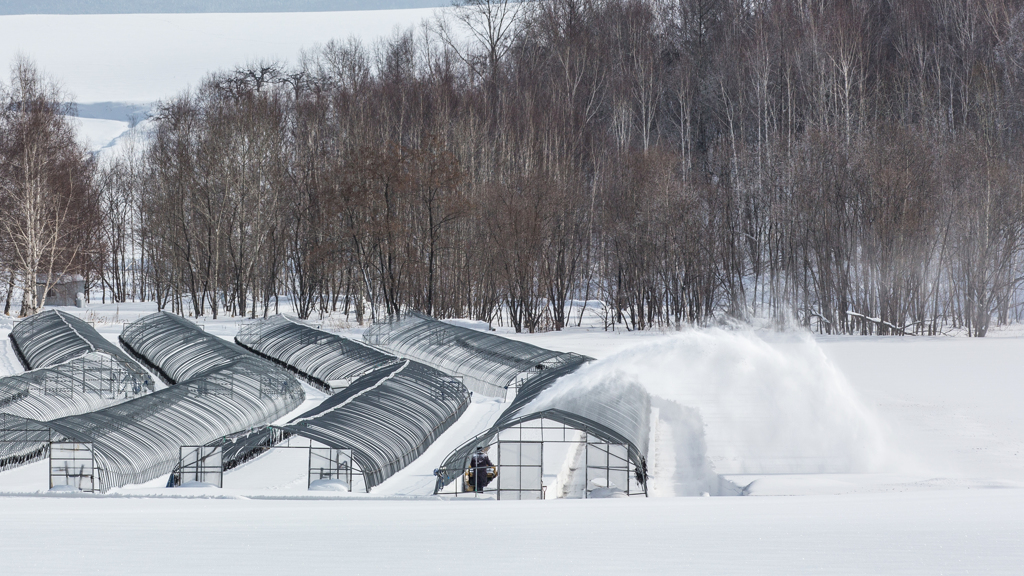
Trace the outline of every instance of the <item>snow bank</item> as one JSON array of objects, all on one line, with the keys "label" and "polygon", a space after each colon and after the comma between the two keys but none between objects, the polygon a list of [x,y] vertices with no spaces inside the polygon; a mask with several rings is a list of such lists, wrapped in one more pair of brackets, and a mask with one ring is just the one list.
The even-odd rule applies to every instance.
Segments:
[{"label": "snow bank", "polygon": [[186,488],[184,489],[195,488],[203,489],[214,488],[220,488],[215,484],[207,482],[195,481],[188,481],[180,485],[180,488]]},{"label": "snow bank", "polygon": [[348,492],[349,490],[349,484],[343,480],[337,479],[320,479],[310,483],[308,489],[314,491],[331,491]]},{"label": "snow bank", "polygon": [[79,489],[74,486],[66,485],[58,485],[49,489],[49,492],[59,493],[62,492],[76,493],[80,491]]},{"label": "snow bank", "polygon": [[652,478],[651,492],[657,496],[736,496],[744,493],[742,488],[717,474],[714,466],[708,457],[704,422],[698,410],[657,396],[651,400],[658,412],[657,437],[653,439],[657,444],[657,453],[649,471]]},{"label": "snow bank", "polygon": [[490,328],[487,322],[478,320],[464,319],[444,319],[442,322],[455,326],[486,332],[490,331]]}]

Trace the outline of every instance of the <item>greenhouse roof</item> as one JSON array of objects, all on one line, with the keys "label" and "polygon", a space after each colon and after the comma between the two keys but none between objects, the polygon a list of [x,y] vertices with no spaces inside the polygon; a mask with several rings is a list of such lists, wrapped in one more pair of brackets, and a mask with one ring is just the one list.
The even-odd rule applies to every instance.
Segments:
[{"label": "greenhouse roof", "polygon": [[71,314],[56,310],[48,310],[21,320],[15,326],[10,335],[16,352],[27,370],[54,366],[91,352],[102,352],[117,359],[138,374],[145,374],[141,367],[115,344],[102,336],[88,323]]},{"label": "greenhouse roof", "polygon": [[520,386],[542,370],[567,362],[572,362],[575,355],[547,350],[536,346],[502,337],[492,333],[446,323],[416,312],[409,312],[400,316],[392,316],[369,327],[364,334],[364,339],[371,344],[385,349],[399,356],[411,358],[450,374],[462,376],[467,389],[488,396],[504,398],[508,389]]},{"label": "greenhouse roof", "polygon": [[369,490],[413,461],[464,412],[470,400],[470,394],[459,380],[423,364],[384,354],[363,344],[324,332],[292,320],[275,317],[244,328],[236,340],[249,345],[261,354],[278,361],[306,377],[327,381],[349,379],[351,384],[316,407],[280,428],[331,447],[351,449]]},{"label": "greenhouse roof", "polygon": [[92,352],[51,367],[33,370],[0,379],[0,412],[43,421],[93,411],[124,402],[148,392],[147,384],[117,359],[102,352]]},{"label": "greenhouse roof", "polygon": [[332,383],[347,385],[363,374],[375,369],[399,361],[395,357],[358,342],[319,330],[283,315],[276,315],[264,320],[253,321],[242,326],[235,338],[236,343],[251,351],[287,366],[321,387],[330,390]]}]

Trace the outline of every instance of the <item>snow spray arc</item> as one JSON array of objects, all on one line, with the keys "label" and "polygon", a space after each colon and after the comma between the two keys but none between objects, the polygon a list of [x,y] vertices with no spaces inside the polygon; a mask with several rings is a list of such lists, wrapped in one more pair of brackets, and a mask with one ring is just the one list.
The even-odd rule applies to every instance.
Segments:
[{"label": "snow spray arc", "polygon": [[810,335],[801,333],[773,334],[771,342],[748,330],[702,329],[651,340],[599,360],[562,379],[535,400],[537,404],[549,404],[562,394],[579,394],[584,388],[617,380],[640,382],[652,395],[672,438],[676,489],[689,493],[702,487],[711,493],[732,492],[726,485],[715,491],[713,474],[836,473],[877,471],[889,457],[881,422],[866,407]]}]

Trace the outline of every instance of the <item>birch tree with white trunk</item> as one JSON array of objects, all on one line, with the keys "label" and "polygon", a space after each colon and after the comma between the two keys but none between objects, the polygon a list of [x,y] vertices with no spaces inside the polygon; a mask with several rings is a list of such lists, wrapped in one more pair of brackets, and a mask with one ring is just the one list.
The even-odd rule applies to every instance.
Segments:
[{"label": "birch tree with white trunk", "polygon": [[57,84],[44,78],[32,62],[19,57],[12,66],[10,86],[3,92],[3,111],[0,116],[3,161],[0,165],[0,205],[3,215],[0,226],[9,268],[17,273],[23,298],[20,315],[29,316],[41,310],[51,289],[71,272],[84,247],[76,225],[88,213],[88,209],[79,210],[78,204],[89,196],[92,186],[92,163],[82,145],[77,142],[68,97]]}]

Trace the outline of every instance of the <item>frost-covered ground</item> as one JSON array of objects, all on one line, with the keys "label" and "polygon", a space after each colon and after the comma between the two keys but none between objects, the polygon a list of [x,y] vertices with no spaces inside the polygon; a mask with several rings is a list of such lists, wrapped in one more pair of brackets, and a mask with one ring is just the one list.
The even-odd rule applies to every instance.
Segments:
[{"label": "frost-covered ground", "polygon": [[[507,335],[555,349],[585,353],[599,359],[579,378],[560,381],[549,394],[569,393],[596,377],[638,378],[654,395],[686,407],[671,415],[662,407],[652,457],[651,498],[574,501],[519,502],[431,498],[432,470],[448,450],[492,421],[503,406],[492,401],[479,401],[424,456],[369,495],[307,491],[303,451],[279,449],[226,474],[223,488],[162,488],[163,479],[96,497],[47,494],[45,462],[0,474],[0,553],[7,573],[46,574],[74,565],[83,574],[159,573],[276,574],[327,570],[357,573],[446,573],[486,564],[488,573],[591,574],[601,573],[798,574],[1019,574],[1024,558],[1024,388],[1018,359],[1024,356],[1023,338],[837,338],[763,332],[704,330],[670,334],[609,333],[598,329],[574,329],[559,333]],[[124,322],[154,310],[149,304],[94,306],[81,313],[113,340]],[[677,497],[702,492],[718,474],[724,482],[747,489],[747,497]],[[208,331],[231,338],[240,320],[200,320]],[[6,341],[0,347],[0,372],[19,369]],[[357,337],[361,329],[334,318],[323,325]]]}]

